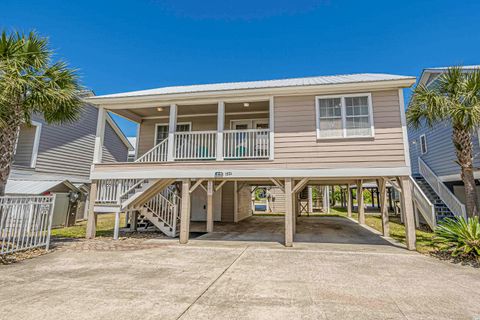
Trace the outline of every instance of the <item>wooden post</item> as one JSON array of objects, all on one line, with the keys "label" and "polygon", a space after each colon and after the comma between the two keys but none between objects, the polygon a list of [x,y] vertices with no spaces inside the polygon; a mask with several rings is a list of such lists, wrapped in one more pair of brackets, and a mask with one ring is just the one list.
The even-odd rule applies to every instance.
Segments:
[{"label": "wooden post", "polygon": [[217,113],[217,129],[216,160],[219,161],[223,161],[224,159],[223,150],[224,152],[223,143],[224,126],[225,118],[225,105],[223,101],[219,101],[221,102],[218,102]]},{"label": "wooden post", "polygon": [[181,205],[180,234],[180,238],[179,240],[182,245],[188,243],[189,236],[190,220],[190,193],[189,191],[191,183],[190,179],[182,179],[182,194]]},{"label": "wooden post", "polygon": [[138,217],[138,215],[137,211],[131,211],[131,215],[130,213],[131,218],[130,227],[130,231],[137,231]]},{"label": "wooden post", "polygon": [[386,182],[383,178],[376,181],[378,181],[378,187],[380,191],[380,200],[379,198],[381,208],[382,230],[383,236],[389,236],[389,217],[388,213],[387,194]]},{"label": "wooden post", "polygon": [[97,126],[96,131],[95,141],[94,148],[93,163],[95,164],[99,164],[102,162],[103,148],[104,138],[105,132],[105,128],[107,113],[104,107],[99,107],[98,110]]},{"label": "wooden post", "polygon": [[91,239],[95,238],[96,234],[97,215],[98,214],[94,212],[94,208],[96,199],[97,191],[97,180],[93,180],[90,187],[89,198],[88,219],[87,221],[86,236],[87,239]]},{"label": "wooden post", "polygon": [[350,189],[350,185],[348,184],[346,188],[347,192],[347,215],[350,219],[352,216],[352,193]]},{"label": "wooden post", "polygon": [[285,191],[285,247],[292,247],[293,243],[293,220],[294,216],[293,211],[293,206],[292,191],[293,187],[292,182],[292,178],[285,178],[284,193]]},{"label": "wooden post", "polygon": [[[292,192],[292,213],[293,211],[292,220],[292,230],[294,236],[296,232],[297,211],[298,207],[298,199],[297,194],[296,192]],[[296,180],[292,179],[292,190],[295,186],[295,181]]]},{"label": "wooden post", "polygon": [[358,222],[361,224],[365,224],[365,213],[364,206],[363,187],[363,180],[358,180],[357,185],[357,191],[358,217]]},{"label": "wooden post", "polygon": [[234,222],[237,223],[238,221],[238,182],[236,181],[234,181]]},{"label": "wooden post", "polygon": [[207,183],[207,220],[206,231],[209,232],[213,232],[213,227],[214,223],[213,218],[213,192],[214,194],[213,187],[213,180],[208,180]]},{"label": "wooden post", "polygon": [[170,105],[169,116],[169,122],[167,148],[167,161],[174,161],[174,157],[175,157],[174,153],[175,145],[175,135],[177,123],[177,106],[176,104],[172,104]]},{"label": "wooden post", "polygon": [[115,212],[115,219],[114,230],[114,234],[113,238],[114,240],[118,240],[119,236],[120,222],[120,209],[117,209]]},{"label": "wooden post", "polygon": [[402,208],[403,214],[405,227],[406,239],[406,245],[409,250],[415,250],[416,246],[416,238],[415,225],[413,209],[412,193],[411,195],[412,188],[410,178],[407,176],[401,176],[398,180],[401,184],[401,190],[402,188],[401,197]]},{"label": "wooden post", "polygon": [[313,213],[313,191],[312,186],[308,186],[308,214]]}]

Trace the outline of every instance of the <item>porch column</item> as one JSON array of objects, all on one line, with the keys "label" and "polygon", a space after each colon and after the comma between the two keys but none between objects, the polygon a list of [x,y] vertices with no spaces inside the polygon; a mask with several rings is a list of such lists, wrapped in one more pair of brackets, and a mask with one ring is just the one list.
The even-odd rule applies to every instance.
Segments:
[{"label": "porch column", "polygon": [[308,186],[308,213],[313,213],[313,191],[312,186]]},{"label": "porch column", "polygon": [[222,161],[224,160],[223,149],[223,138],[224,124],[225,118],[224,120],[225,112],[225,105],[223,101],[219,101],[221,102],[218,102],[217,121],[217,134],[216,155],[216,160],[218,161]]},{"label": "porch column", "polygon": [[329,186],[323,186],[323,206],[326,213],[330,213],[330,199],[329,190]]},{"label": "porch column", "polygon": [[99,107],[98,110],[97,125],[96,132],[94,149],[93,162],[94,164],[98,164],[102,162],[103,147],[105,130],[105,125],[106,121],[107,113],[104,107]]},{"label": "porch column", "polygon": [[363,187],[363,180],[358,180],[357,185],[357,194],[358,214],[358,222],[361,224],[365,224],[365,213],[364,206]]},{"label": "porch column", "polygon": [[410,179],[408,176],[403,176],[398,178],[399,183],[400,181],[402,191],[401,194],[401,202],[404,220],[405,229],[406,237],[406,245],[409,250],[415,250],[416,246],[416,240],[415,225],[413,209],[413,204],[411,190],[412,192],[412,187]]},{"label": "porch column", "polygon": [[389,236],[389,217],[388,212],[387,193],[386,182],[383,178],[378,180],[378,188],[380,193],[380,197],[379,201],[380,201],[381,212],[382,226],[382,230],[383,236]]},{"label": "porch column", "polygon": [[213,232],[213,227],[214,223],[213,216],[213,180],[208,180],[207,185],[207,219],[206,231],[209,232]]},{"label": "porch column", "polygon": [[269,131],[270,129],[269,136],[269,159],[272,160],[274,159],[274,126],[275,128],[274,121],[274,97],[271,97],[269,101]]},{"label": "porch column", "polygon": [[87,239],[91,239],[95,238],[96,234],[97,215],[98,214],[94,212],[94,207],[96,199],[97,189],[97,181],[93,180],[90,187],[89,196],[89,203],[86,233],[86,237]]},{"label": "porch column", "polygon": [[168,132],[167,157],[167,161],[174,161],[175,134],[176,130],[177,122],[177,105],[175,104],[171,104],[169,110],[169,125]]},{"label": "porch column", "polygon": [[234,223],[237,223],[238,221],[238,182],[236,181],[234,181]]},{"label": "porch column", "polygon": [[130,231],[137,231],[138,218],[138,214],[137,211],[131,211],[130,215],[131,219],[130,224]]},{"label": "porch column", "polygon": [[347,184],[346,188],[347,194],[347,215],[350,219],[352,216],[352,194],[350,188],[350,184]]},{"label": "porch column", "polygon": [[293,210],[293,204],[292,193],[293,187],[292,178],[285,178],[284,190],[285,194],[285,247],[292,247],[293,243],[293,221],[294,217]]},{"label": "porch column", "polygon": [[182,197],[181,201],[180,228],[180,236],[179,240],[180,244],[184,244],[188,243],[189,236],[190,220],[190,191],[189,193],[191,183],[190,179],[182,179]]}]

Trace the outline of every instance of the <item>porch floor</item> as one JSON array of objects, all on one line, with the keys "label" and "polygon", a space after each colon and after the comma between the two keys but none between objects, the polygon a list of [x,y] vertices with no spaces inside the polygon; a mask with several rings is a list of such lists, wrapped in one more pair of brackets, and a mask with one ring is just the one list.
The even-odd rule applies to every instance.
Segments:
[{"label": "porch floor", "polygon": [[[392,244],[384,239],[379,235],[370,231],[347,218],[334,216],[313,216],[307,217],[303,216],[298,218],[296,233],[294,238],[294,242],[319,243],[346,244],[381,245],[391,246]],[[214,222],[214,232],[204,234],[195,239],[202,240],[253,241],[266,241],[283,243],[284,239],[284,217],[280,216],[271,217],[259,216],[253,216],[236,223]],[[205,232],[205,222],[191,222],[191,232]]]}]

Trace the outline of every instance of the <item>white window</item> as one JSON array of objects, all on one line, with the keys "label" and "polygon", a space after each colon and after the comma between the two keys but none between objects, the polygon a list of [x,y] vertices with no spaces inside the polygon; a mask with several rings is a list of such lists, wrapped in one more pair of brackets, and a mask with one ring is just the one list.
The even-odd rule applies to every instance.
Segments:
[{"label": "white window", "polygon": [[373,120],[371,98],[371,94],[352,94],[354,95],[332,96],[322,96],[316,97],[317,133],[317,138],[333,138],[356,137],[370,137],[374,135],[373,126]]},{"label": "white window", "polygon": [[420,144],[421,154],[423,154],[427,153],[427,143],[425,134],[424,134],[420,136]]}]

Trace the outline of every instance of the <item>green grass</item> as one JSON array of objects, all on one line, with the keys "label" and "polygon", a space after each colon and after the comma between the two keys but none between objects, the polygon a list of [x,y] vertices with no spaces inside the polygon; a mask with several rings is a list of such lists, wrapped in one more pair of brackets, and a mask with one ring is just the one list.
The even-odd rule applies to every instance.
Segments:
[{"label": "green grass", "polygon": [[[435,233],[423,230],[416,229],[416,239],[417,251],[423,253],[427,253],[435,250],[436,247],[433,240],[434,234]],[[400,223],[399,217],[390,216],[389,222],[390,230],[390,237],[400,242],[405,244],[405,229],[404,225]],[[381,232],[382,230],[382,226],[380,214],[367,214],[365,219],[366,225],[367,225]],[[347,216],[346,209],[331,209],[331,213],[336,213],[342,216]],[[352,218],[358,220],[358,213],[352,213]]]},{"label": "green grass", "polygon": [[[86,221],[81,221],[73,226],[64,228],[52,229],[51,235],[54,237],[77,238],[84,238],[86,234]],[[98,216],[97,221],[96,236],[100,236],[109,237],[113,236],[113,233],[115,217],[114,214],[102,214]],[[125,223],[125,219],[123,215],[121,215],[120,226],[123,226]]]}]

